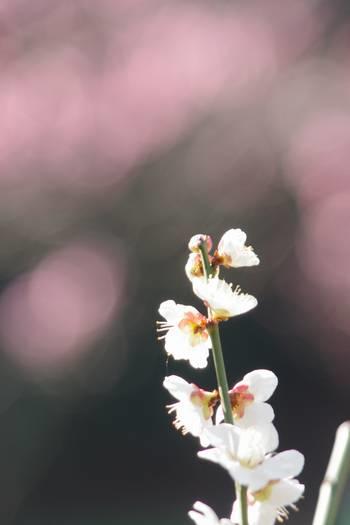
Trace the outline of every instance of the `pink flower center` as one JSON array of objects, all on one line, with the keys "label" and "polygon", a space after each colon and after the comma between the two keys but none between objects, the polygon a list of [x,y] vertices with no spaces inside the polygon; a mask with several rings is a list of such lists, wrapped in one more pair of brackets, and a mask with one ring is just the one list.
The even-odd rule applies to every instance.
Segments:
[{"label": "pink flower center", "polygon": [[249,390],[248,385],[241,384],[235,387],[229,392],[230,396],[233,413],[235,418],[242,418],[244,414],[246,406],[249,406],[254,400],[254,396]]},{"label": "pink flower center", "polygon": [[180,330],[181,330],[188,336],[191,346],[195,346],[207,340],[209,336],[207,330],[207,318],[199,313],[187,312],[179,323],[178,326]]},{"label": "pink flower center", "polygon": [[219,400],[219,395],[217,390],[210,392],[203,390],[194,384],[192,384],[193,390],[190,396],[191,402],[196,406],[201,407],[203,414],[204,418],[208,419],[213,416],[213,409]]}]

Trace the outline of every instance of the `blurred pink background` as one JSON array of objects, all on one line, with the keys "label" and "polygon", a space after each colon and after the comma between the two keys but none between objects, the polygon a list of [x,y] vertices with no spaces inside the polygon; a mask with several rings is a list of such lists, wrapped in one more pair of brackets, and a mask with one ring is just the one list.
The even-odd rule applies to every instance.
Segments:
[{"label": "blurred pink background", "polygon": [[[108,466],[122,463],[107,435],[129,447],[128,429],[137,407],[150,414],[152,445],[145,421],[143,463],[152,446],[160,446],[160,457],[167,457],[168,431],[161,380],[165,373],[165,356],[155,342],[153,327],[159,302],[170,297],[184,303],[192,300],[183,272],[187,242],[192,233],[205,232],[217,238],[229,227],[242,227],[262,259],[257,271],[236,273],[240,284],[258,297],[261,306],[248,318],[225,330],[227,341],[238,339],[247,350],[233,362],[232,378],[258,367],[277,369],[286,383],[280,399],[281,442],[289,445],[289,436],[300,441],[300,449],[310,454],[305,475],[311,487],[294,524],[308,523],[337,424],[348,417],[350,358],[350,242],[350,18],[346,2],[258,0],[247,2],[216,0],[40,1],[0,0],[0,227],[2,242],[0,253],[0,429],[10,437],[0,444],[0,463],[6,490],[3,506],[4,523],[77,523],[94,511],[100,524],[102,508],[114,522],[183,524],[194,495],[180,490],[177,503],[165,495],[157,505],[157,491],[164,490],[160,458],[154,460],[156,473],[135,488],[135,473],[125,465],[123,476]],[[82,443],[66,443],[69,427],[81,428],[81,418],[96,422],[107,411],[123,413],[113,428],[94,436],[82,461],[85,466],[106,447],[105,469],[86,478],[72,460]],[[34,451],[18,438],[18,425],[27,429],[25,415],[16,409],[23,401],[34,411],[43,403],[54,404],[53,434],[43,427],[31,437],[49,451],[23,463],[20,456],[31,458]],[[134,493],[150,484],[138,511],[127,512]],[[168,517],[175,503],[179,518],[174,522]],[[52,509],[60,509],[55,521],[46,521]],[[67,479],[80,490],[65,492]],[[319,433],[319,443],[313,444],[309,432]],[[301,415],[296,400],[311,412]],[[168,484],[175,490],[178,471]]]}]

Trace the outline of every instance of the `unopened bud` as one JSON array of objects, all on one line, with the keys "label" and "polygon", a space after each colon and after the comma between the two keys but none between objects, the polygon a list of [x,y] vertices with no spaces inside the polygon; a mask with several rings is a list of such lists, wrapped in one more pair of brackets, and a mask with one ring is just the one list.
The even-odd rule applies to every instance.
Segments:
[{"label": "unopened bud", "polygon": [[198,253],[200,245],[204,243],[206,244],[207,251],[210,252],[212,248],[212,240],[210,236],[205,234],[198,234],[193,236],[192,236],[188,244],[189,250],[195,253]]}]

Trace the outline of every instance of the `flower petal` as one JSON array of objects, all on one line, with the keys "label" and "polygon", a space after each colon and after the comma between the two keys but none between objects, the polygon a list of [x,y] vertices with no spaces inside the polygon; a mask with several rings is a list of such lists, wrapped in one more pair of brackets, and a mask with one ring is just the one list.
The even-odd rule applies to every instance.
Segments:
[{"label": "flower petal", "polygon": [[208,304],[216,315],[216,317],[227,318],[245,313],[254,308],[257,304],[256,298],[248,294],[241,293],[241,292],[238,288],[233,291],[232,286],[222,279],[216,277],[212,277],[206,281],[199,279],[193,280],[193,290],[195,294],[207,304]]},{"label": "flower petal", "polygon": [[191,348],[188,342],[188,338],[181,330],[176,327],[171,327],[168,331],[165,337],[165,345],[164,347],[167,354],[172,355],[174,359],[178,360],[181,359],[188,359],[188,353]]},{"label": "flower petal", "polygon": [[249,294],[238,292],[234,292],[234,297],[232,298],[230,310],[230,316],[234,316],[239,315],[246,313],[257,306],[258,303],[256,298]]},{"label": "flower petal", "polygon": [[264,403],[254,403],[245,407],[244,414],[241,418],[235,419],[235,423],[242,428],[246,428],[250,426],[258,426],[273,422],[274,417],[274,413],[273,409],[270,404]]},{"label": "flower petal", "polygon": [[263,504],[258,502],[248,508],[248,515],[249,525],[274,525],[277,517],[277,513],[276,509],[268,505]]},{"label": "flower petal", "polygon": [[260,437],[262,446],[265,452],[266,453],[274,451],[278,446],[279,442],[279,438],[278,433],[275,427],[271,422],[267,424],[261,425],[254,427],[256,431],[260,433]]},{"label": "flower petal", "polygon": [[244,246],[246,242],[247,238],[247,237],[246,233],[242,230],[238,228],[236,229],[232,228],[230,229],[224,233],[219,242],[219,244],[218,249],[219,253],[222,246],[228,244],[232,244],[238,246]]},{"label": "flower petal", "polygon": [[199,437],[204,429],[204,419],[199,408],[196,410],[190,402],[182,402],[177,405],[176,410],[177,418],[181,425],[184,429],[195,437]]},{"label": "flower petal", "polygon": [[192,347],[187,357],[192,367],[200,369],[205,368],[207,365],[209,354],[210,343],[205,342],[205,343]]},{"label": "flower petal", "polygon": [[194,346],[191,345],[189,339],[185,333],[176,327],[171,327],[165,337],[165,343],[164,348],[168,355],[172,355],[175,360],[185,359],[190,361],[191,365],[196,368],[204,368],[207,364],[207,360],[209,356],[209,349],[211,345],[210,339]]},{"label": "flower petal", "polygon": [[199,314],[198,310],[192,306],[188,305],[184,305],[175,303],[175,301],[171,300],[167,300],[161,303],[158,311],[161,316],[165,318],[168,323],[176,325],[183,317],[187,313]]},{"label": "flower petal", "polygon": [[163,386],[168,390],[171,395],[180,401],[189,401],[189,398],[193,390],[193,386],[186,381],[181,377],[174,375],[165,377],[163,382]]},{"label": "flower petal", "polygon": [[245,246],[247,235],[240,229],[231,229],[225,232],[220,241],[218,247],[218,252],[219,256],[223,257],[226,265],[232,267],[253,266],[259,264],[259,259],[250,246]]},{"label": "flower petal", "polygon": [[215,425],[218,425],[224,421],[224,415],[223,410],[221,404],[220,404],[217,409],[216,411],[215,418]]},{"label": "flower petal", "polygon": [[272,372],[268,370],[260,369],[251,372],[245,375],[242,381],[235,386],[242,384],[248,385],[249,391],[253,394],[256,401],[265,401],[269,399],[272,395],[277,386],[278,382],[277,376]]},{"label": "flower petal", "polygon": [[252,426],[245,429],[240,429],[240,436],[238,448],[236,455],[239,461],[244,467],[248,467],[251,469],[255,469],[264,462],[266,453],[270,451],[270,447],[275,446],[275,442],[271,443],[271,433],[274,437],[276,432],[272,424],[257,426]]},{"label": "flower petal", "polygon": [[158,311],[161,316],[171,323],[176,323],[179,317],[177,305],[174,300],[168,300],[161,303]]},{"label": "flower petal", "polygon": [[296,479],[284,479],[279,482],[271,486],[271,493],[269,499],[269,503],[274,506],[279,507],[290,505],[296,502],[303,495],[304,489],[304,485],[299,483]]},{"label": "flower petal", "polygon": [[295,450],[287,450],[267,459],[264,463],[264,468],[268,475],[270,480],[280,480],[283,478],[296,476],[300,473],[303,468],[304,464],[304,456],[299,452]]},{"label": "flower petal", "polygon": [[225,467],[226,463],[224,461],[224,457],[220,450],[217,448],[211,448],[197,452],[197,456],[202,459],[203,459],[219,464]]},{"label": "flower petal", "polygon": [[217,447],[226,451],[230,454],[234,456],[236,455],[238,449],[240,437],[240,430],[236,427],[226,423],[214,426],[206,430],[206,433],[209,441],[212,446]]},{"label": "flower petal", "polygon": [[265,471],[260,467],[253,469],[245,467],[237,463],[232,468],[230,472],[231,476],[239,483],[248,487],[251,492],[257,491],[266,486],[269,481],[268,477]]},{"label": "flower petal", "polygon": [[189,511],[189,517],[198,525],[218,525],[222,524],[223,525],[226,523],[231,523],[227,520],[219,520],[215,512],[207,505],[201,502],[197,501],[193,506],[194,510]]}]

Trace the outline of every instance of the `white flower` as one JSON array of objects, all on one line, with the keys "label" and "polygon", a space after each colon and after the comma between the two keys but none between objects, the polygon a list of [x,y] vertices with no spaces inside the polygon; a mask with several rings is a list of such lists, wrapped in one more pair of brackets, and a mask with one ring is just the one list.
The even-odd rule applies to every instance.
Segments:
[{"label": "white flower", "polygon": [[157,322],[160,326],[159,331],[166,331],[165,335],[160,338],[165,338],[165,349],[168,354],[173,356],[174,359],[187,359],[194,368],[203,368],[207,365],[207,361],[211,344],[209,335],[206,328],[207,323],[207,319],[199,312],[194,307],[177,304],[172,300],[168,300],[160,304],[159,312],[166,320],[166,322]]},{"label": "white flower", "polygon": [[228,424],[222,424],[206,430],[206,436],[214,448],[199,452],[198,456],[219,464],[227,470],[233,479],[242,485],[247,486],[251,492],[259,491],[271,481],[297,475],[303,469],[304,459],[302,454],[294,450],[285,451],[272,456],[267,454],[278,447],[278,435],[274,425],[270,424],[244,429]]},{"label": "white flower", "polygon": [[[275,525],[276,518],[280,523],[283,519],[288,517],[288,511],[286,507],[290,506],[296,510],[294,503],[302,497],[304,490],[304,485],[300,484],[296,479],[288,479],[273,480],[260,490],[253,493],[248,492],[248,517],[249,525]],[[231,517],[231,521],[240,523],[240,507],[238,501],[235,501]]]},{"label": "white flower", "polygon": [[260,427],[251,427],[247,429],[242,429],[236,426],[228,424],[221,424],[207,430],[206,433],[208,439],[214,448],[199,452],[198,456],[219,464],[227,470],[233,479],[244,485],[249,486],[253,485],[253,490],[257,490],[265,485],[270,480],[265,477],[260,481],[260,476],[259,467],[264,463],[265,455],[278,447],[278,435],[275,427],[271,424],[264,425]]},{"label": "white flower", "polygon": [[225,232],[220,241],[218,246],[217,255],[218,260],[226,267],[238,267],[259,265],[260,260],[254,252],[252,247],[245,245],[247,237],[245,233],[240,229],[231,229]]},{"label": "white flower", "polygon": [[241,293],[239,286],[232,292],[232,286],[225,281],[216,277],[214,277],[207,280],[201,279],[197,279],[193,281],[193,288],[194,292],[212,310],[214,319],[220,320],[224,320],[230,317],[242,314],[247,312],[256,306],[257,302],[256,298],[248,294]]},{"label": "white flower", "polygon": [[213,408],[219,400],[219,395],[217,391],[209,392],[203,390],[194,384],[190,384],[180,377],[173,375],[165,378],[163,385],[178,401],[178,402],[168,406],[170,413],[176,411],[176,417],[174,424],[177,429],[182,429],[184,434],[189,433],[196,437],[199,437],[201,445],[205,447],[210,444],[203,430],[212,426],[212,422]]},{"label": "white flower", "polygon": [[[243,377],[242,381],[238,382],[229,392],[235,424],[241,427],[246,428],[255,425],[261,425],[272,422],[274,418],[274,412],[271,405],[264,402],[270,398],[278,384],[278,380],[275,374],[268,370],[261,369],[250,372]],[[224,418],[221,404],[216,411],[216,424],[220,423]]]},{"label": "white flower", "polygon": [[188,513],[191,519],[198,525],[233,525],[229,519],[219,519],[213,510],[207,505],[198,501],[194,503],[193,508],[196,510],[192,510]]}]

